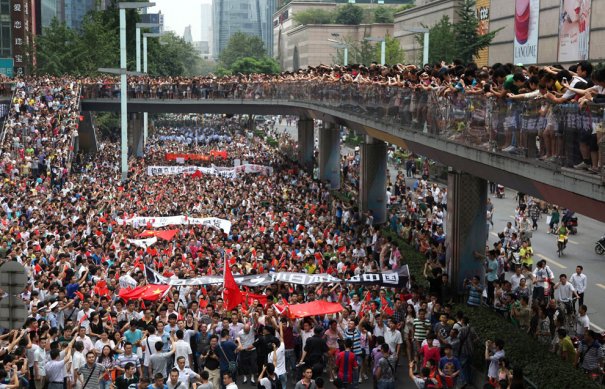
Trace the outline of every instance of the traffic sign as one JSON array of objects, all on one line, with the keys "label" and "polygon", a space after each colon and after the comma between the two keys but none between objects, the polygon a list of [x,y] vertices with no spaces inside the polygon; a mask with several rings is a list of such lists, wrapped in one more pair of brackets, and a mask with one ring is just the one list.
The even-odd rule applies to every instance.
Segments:
[{"label": "traffic sign", "polygon": [[0,267],[0,287],[5,293],[0,302],[0,327],[12,329],[22,328],[28,315],[28,311],[25,303],[21,298],[20,294],[27,285],[28,279],[25,268],[19,263],[11,260]]}]

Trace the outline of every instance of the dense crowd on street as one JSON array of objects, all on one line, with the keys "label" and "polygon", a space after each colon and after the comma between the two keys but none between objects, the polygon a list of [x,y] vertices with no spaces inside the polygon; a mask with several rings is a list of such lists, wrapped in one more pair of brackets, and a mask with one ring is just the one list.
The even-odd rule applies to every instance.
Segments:
[{"label": "dense crowd on street", "polygon": [[[172,388],[232,389],[251,384],[262,389],[312,389],[325,387],[356,388],[367,380],[380,389],[393,389],[408,376],[418,387],[455,388],[474,383],[471,362],[477,337],[468,318],[452,309],[457,296],[446,275],[444,223],[447,211],[447,189],[431,182],[427,160],[417,172],[412,162],[387,185],[390,207],[388,226],[427,258],[424,274],[412,275],[409,287],[397,288],[339,282],[311,285],[277,282],[261,287],[242,287],[248,297],[234,309],[227,309],[221,284],[174,286],[145,298],[124,299],[124,290],[148,284],[149,269],[170,280],[185,280],[203,276],[223,276],[227,267],[234,276],[284,272],[331,275],[344,281],[362,273],[398,272],[407,262],[397,246],[373,223],[372,216],[332,195],[326,186],[304,171],[289,156],[246,131],[239,118],[207,118],[208,122],[183,125],[166,122],[149,141],[144,158],[129,160],[128,181],[120,181],[118,144],[103,141],[96,156],[72,158],[72,138],[79,121],[77,106],[80,85],[94,83],[100,88],[82,93],[115,93],[112,79],[29,78],[17,81],[2,141],[1,260],[23,263],[31,280],[20,297],[27,303],[29,315],[23,329],[8,331],[2,336],[0,388]],[[601,94],[605,73],[594,72],[595,87],[583,89],[576,77],[589,86],[590,66],[583,62],[562,78],[556,68],[471,67],[438,65],[433,68],[396,67],[321,67],[275,76],[234,76],[221,79],[133,79],[131,86],[136,97],[218,97],[217,92],[266,96],[278,83],[310,81],[376,85],[389,90],[433,90],[440,98],[462,93],[509,97],[561,99],[556,90],[564,86],[583,102]],[[582,298],[581,269],[556,281],[544,260],[534,265],[527,225],[534,203],[520,203],[518,224],[503,231],[502,241],[485,251],[486,274],[468,281],[468,306],[489,305],[559,353],[561,357],[590,373],[603,363],[602,350],[594,332],[590,330],[582,300],[574,329],[562,318],[575,297]],[[505,342],[496,338],[484,346],[491,388],[524,388],[522,368],[505,359]],[[272,167],[272,174],[243,174],[234,178],[211,174],[148,175],[148,166],[233,166],[237,162]],[[182,224],[163,227],[124,222],[134,217],[160,218],[179,215],[189,218],[219,218],[232,223],[229,232],[205,225]],[[293,318],[287,306],[321,300],[342,304],[342,312]],[[343,158],[343,181],[350,186],[358,185],[358,155]],[[588,154],[584,168],[598,168],[598,160],[591,159],[597,133],[585,137]],[[416,120],[427,120],[426,100],[407,112]],[[569,335],[582,337],[577,353]],[[170,232],[172,236],[148,241],[146,237]],[[536,88],[542,94],[524,95],[525,88]],[[545,137],[542,157],[551,158]]]}]

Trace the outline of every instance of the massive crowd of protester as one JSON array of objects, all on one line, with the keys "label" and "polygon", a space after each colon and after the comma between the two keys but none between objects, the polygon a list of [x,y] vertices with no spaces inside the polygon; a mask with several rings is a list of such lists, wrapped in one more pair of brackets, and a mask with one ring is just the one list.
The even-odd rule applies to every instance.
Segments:
[{"label": "massive crowd of protester", "polygon": [[[147,284],[147,267],[172,280],[223,274],[226,261],[235,276],[276,272],[326,273],[345,280],[362,273],[399,271],[407,262],[398,248],[372,221],[372,216],[332,196],[327,187],[299,168],[289,155],[247,132],[237,118],[215,117],[193,126],[167,122],[149,141],[144,158],[129,160],[129,180],[120,181],[118,144],[103,141],[96,156],[71,158],[71,139],[78,123],[77,99],[80,84],[98,83],[99,89],[84,89],[83,93],[113,93],[113,80],[27,79],[17,81],[2,144],[1,261],[13,260],[25,265],[31,281],[21,295],[30,311],[24,329],[5,332],[0,385],[36,388],[217,388],[250,383],[267,389],[286,388],[356,387],[369,380],[379,388],[394,388],[407,372],[418,387],[454,388],[474,383],[471,362],[476,335],[463,313],[451,311],[456,296],[446,275],[444,222],[447,211],[447,189],[431,182],[427,165],[415,174],[412,165],[389,182],[389,227],[428,258],[424,275],[412,275],[409,289],[339,283],[304,285],[280,283],[245,289],[255,296],[231,311],[225,308],[221,285],[192,285],[168,288],[162,298],[128,299],[120,297],[126,288]],[[374,84],[384,90],[432,90],[439,97],[474,93],[511,98],[534,86],[553,90],[541,94],[545,100],[558,98],[556,89],[575,77],[587,79],[582,62],[569,77],[558,77],[562,70],[497,67],[482,69],[455,65],[421,69],[409,67],[322,67],[276,76],[237,76],[221,79],[136,79],[131,86],[138,97],[217,97],[218,92],[264,97],[277,83],[319,81],[323,83]],[[581,368],[589,372],[602,365],[603,354],[594,333],[579,319],[576,334],[585,337],[573,356],[565,323],[557,323],[557,302],[568,303],[567,295],[550,302],[552,278],[542,260],[534,271],[528,241],[516,241],[518,232],[507,226],[501,244],[486,252],[486,276],[468,281],[468,305],[490,305],[547,344],[561,338],[557,353],[575,365],[582,354]],[[232,166],[237,162],[272,167],[273,175],[244,174],[234,178],[211,174],[148,175],[148,166]],[[510,370],[501,339],[485,344],[489,383],[494,388],[523,388],[521,369]],[[135,216],[160,217],[178,215],[193,218],[215,217],[232,222],[229,232],[201,224],[160,227],[121,222]],[[282,306],[319,300],[338,302],[344,307],[340,313],[294,318]],[[358,182],[358,155],[343,157],[344,184],[354,187]],[[419,102],[408,112],[412,121],[427,122],[427,101]],[[510,281],[505,280],[516,242],[524,252]],[[173,237],[141,245],[141,238],[150,232],[177,231]],[[571,294],[566,279],[552,286]],[[598,70],[593,91],[602,92]],[[570,87],[585,91],[577,81]],[[189,161],[184,155],[204,156]],[[593,96],[588,91],[579,104]]]}]

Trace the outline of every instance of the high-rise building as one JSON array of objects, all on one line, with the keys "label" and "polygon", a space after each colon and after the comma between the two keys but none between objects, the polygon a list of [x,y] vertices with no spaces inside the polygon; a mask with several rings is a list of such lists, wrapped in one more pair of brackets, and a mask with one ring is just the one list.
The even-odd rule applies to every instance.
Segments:
[{"label": "high-rise building", "polygon": [[150,32],[155,33],[164,33],[164,16],[160,11],[157,13],[146,13],[144,8],[140,16],[142,23],[150,23],[159,24],[159,27],[156,27],[149,29]]},{"label": "high-rise building", "polygon": [[239,32],[258,36],[262,38],[269,54],[272,46],[270,39],[272,39],[272,15],[275,9],[275,4],[276,0],[214,0],[212,13],[213,37],[212,53],[214,58],[218,58],[221,52],[226,46],[230,38],[234,33]]},{"label": "high-rise building", "polygon": [[12,57],[11,20],[10,0],[0,0],[0,58],[6,59],[10,59]]},{"label": "high-rise building", "polygon": [[38,32],[43,33],[44,29],[45,29],[51,24],[52,20],[56,18],[60,22],[64,21],[65,11],[64,0],[38,0],[36,9],[38,13],[36,20],[38,24],[37,28]]},{"label": "high-rise building", "polygon": [[89,12],[96,9],[97,5],[97,0],[60,0],[64,2],[64,20],[68,28],[80,29],[85,15]]},{"label": "high-rise building", "polygon": [[202,3],[201,6],[201,30],[200,41],[208,42],[209,46],[210,53],[212,53],[212,4],[208,3]]},{"label": "high-rise building", "polygon": [[188,43],[192,43],[193,41],[191,29],[191,25],[189,25],[185,27],[185,28],[183,36],[183,40]]}]

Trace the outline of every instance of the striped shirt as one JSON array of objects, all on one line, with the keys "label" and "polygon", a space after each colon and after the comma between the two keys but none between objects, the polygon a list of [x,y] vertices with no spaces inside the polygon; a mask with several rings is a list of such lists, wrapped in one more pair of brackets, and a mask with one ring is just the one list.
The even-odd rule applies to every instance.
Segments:
[{"label": "striped shirt", "polygon": [[426,339],[428,333],[431,327],[431,324],[429,319],[422,320],[418,318],[415,318],[413,322],[414,334],[414,340],[418,341],[422,341]]},{"label": "striped shirt", "polygon": [[118,358],[117,362],[121,368],[125,368],[125,365],[130,362],[134,364],[134,366],[138,369],[140,366],[140,360],[137,354],[133,353],[132,352],[129,356],[125,354],[120,355]]},{"label": "striped shirt", "polygon": [[362,353],[360,332],[356,329],[352,331],[348,329],[344,332],[344,338],[347,339],[351,339],[353,343],[353,347],[352,350],[355,354],[356,355],[361,355]]},{"label": "striped shirt", "polygon": [[100,387],[99,378],[104,371],[105,371],[105,367],[99,363],[95,363],[92,367],[86,364],[79,369],[79,371],[82,376],[83,382],[87,384],[81,388],[83,389],[99,389]]}]

